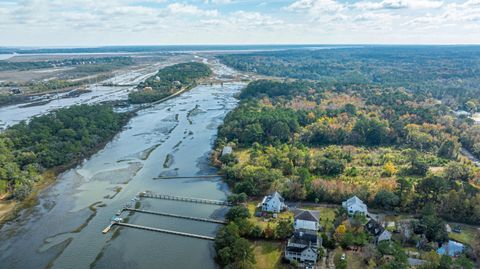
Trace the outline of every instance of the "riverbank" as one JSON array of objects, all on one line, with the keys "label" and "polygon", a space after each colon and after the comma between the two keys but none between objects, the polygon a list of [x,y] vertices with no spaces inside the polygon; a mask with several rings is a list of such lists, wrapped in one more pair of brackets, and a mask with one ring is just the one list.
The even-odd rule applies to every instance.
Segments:
[{"label": "riverbank", "polygon": [[135,114],[131,112],[123,113],[125,115],[121,124],[122,128],[100,143],[95,147],[80,158],[76,158],[72,162],[49,169],[42,173],[39,181],[33,184],[31,193],[22,201],[15,200],[9,193],[5,194],[0,201],[0,228],[7,222],[16,218],[22,210],[31,208],[38,204],[38,193],[55,182],[58,176],[68,170],[81,164],[84,160],[89,158],[105,147],[118,133],[122,131],[125,126],[128,122]]},{"label": "riverbank", "polygon": [[86,159],[88,159],[106,146],[125,126],[135,114],[141,110],[147,109],[176,97],[196,87],[198,83],[194,82],[184,87],[172,94],[166,97],[151,103],[141,105],[137,109],[124,113],[126,115],[122,124],[123,128],[101,143],[93,150],[87,153],[83,158],[74,160],[74,161],[68,164],[53,168],[42,174],[41,180],[33,185],[33,190],[25,200],[20,202],[12,199],[10,200],[6,200],[0,199],[0,229],[5,222],[6,222],[16,218],[21,211],[25,209],[31,208],[37,204],[37,194],[53,183],[60,174],[82,163]]}]

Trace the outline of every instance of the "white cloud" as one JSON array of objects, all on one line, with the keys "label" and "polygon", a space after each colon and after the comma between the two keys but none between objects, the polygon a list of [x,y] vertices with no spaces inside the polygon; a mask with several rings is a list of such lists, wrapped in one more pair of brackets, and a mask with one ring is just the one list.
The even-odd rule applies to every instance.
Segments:
[{"label": "white cloud", "polygon": [[169,5],[168,6],[167,8],[171,13],[176,14],[184,14],[188,15],[205,16],[217,16],[219,11],[215,10],[205,10],[201,9],[194,5],[187,4],[181,3],[173,3]]},{"label": "white cloud", "polygon": [[439,8],[444,5],[443,1],[431,0],[384,0],[380,2],[363,1],[350,5],[355,8],[366,10],[394,9],[432,9]]},{"label": "white cloud", "polygon": [[230,4],[234,2],[231,0],[205,0],[204,3],[207,4],[215,4],[219,5],[224,4]]},{"label": "white cloud", "polygon": [[306,10],[310,13],[314,14],[319,13],[330,13],[342,11],[345,7],[344,5],[337,2],[333,0],[298,0],[294,2],[288,7],[288,9],[293,10]]},{"label": "white cloud", "polygon": [[[237,0],[29,0],[0,0],[0,45],[58,45],[111,44],[137,43],[142,44],[183,43],[273,43],[277,42],[294,43],[343,43],[380,42],[414,43],[418,41],[452,40],[458,43],[464,40],[475,40],[480,44],[480,0],[306,0],[285,0],[267,1]],[[215,9],[215,5],[227,5]]]}]

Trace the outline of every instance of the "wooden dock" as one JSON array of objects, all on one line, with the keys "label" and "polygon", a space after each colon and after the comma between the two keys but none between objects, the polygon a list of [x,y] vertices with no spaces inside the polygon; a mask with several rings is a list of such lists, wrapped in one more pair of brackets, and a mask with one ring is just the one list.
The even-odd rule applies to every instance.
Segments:
[{"label": "wooden dock", "polygon": [[198,198],[187,197],[175,196],[171,195],[157,194],[150,192],[143,192],[138,195],[143,198],[152,198],[157,199],[170,200],[186,202],[204,204],[208,204],[226,206],[230,206],[230,203],[227,201],[218,200],[214,200]]},{"label": "wooden dock", "polygon": [[188,233],[181,232],[151,227],[126,223],[118,222],[117,222],[112,225],[115,225],[132,228],[144,230],[157,232],[175,235],[187,237],[213,241],[215,238],[213,237]]},{"label": "wooden dock", "polygon": [[209,223],[222,224],[222,225],[229,224],[225,221],[212,219],[206,218],[193,217],[167,213],[162,212],[158,212],[145,210],[129,208],[125,208],[124,211],[138,212],[141,213],[150,214],[169,217],[185,219],[194,221],[209,222]]},{"label": "wooden dock", "polygon": [[222,175],[198,175],[196,176],[162,176],[152,178],[154,179],[182,179],[199,178],[213,178],[222,177]]}]

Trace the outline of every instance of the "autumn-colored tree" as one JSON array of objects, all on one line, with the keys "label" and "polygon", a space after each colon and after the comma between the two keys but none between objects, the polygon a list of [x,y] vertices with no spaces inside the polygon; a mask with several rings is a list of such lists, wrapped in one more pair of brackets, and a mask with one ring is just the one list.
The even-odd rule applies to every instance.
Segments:
[{"label": "autumn-colored tree", "polygon": [[397,173],[397,169],[393,162],[389,161],[384,165],[383,170],[383,175],[390,177],[396,174]]},{"label": "autumn-colored tree", "polygon": [[346,225],[342,224],[335,229],[335,232],[334,237],[336,241],[342,241],[342,240],[344,236],[347,231]]}]

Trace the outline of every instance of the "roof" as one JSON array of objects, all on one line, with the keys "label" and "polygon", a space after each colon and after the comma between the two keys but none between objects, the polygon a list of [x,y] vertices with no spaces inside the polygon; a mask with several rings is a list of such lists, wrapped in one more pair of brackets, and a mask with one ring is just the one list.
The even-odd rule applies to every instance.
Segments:
[{"label": "roof", "polygon": [[307,246],[303,247],[294,247],[290,246],[289,248],[287,245],[286,250],[292,252],[296,252],[300,253],[309,248],[314,252],[317,253],[317,249],[314,247]]},{"label": "roof", "polygon": [[277,198],[281,201],[279,202],[284,202],[284,198],[276,191],[270,195],[264,197],[263,201],[261,202],[266,203],[275,198]]},{"label": "roof", "polygon": [[389,230],[385,230],[379,235],[379,239],[381,236],[383,240],[390,240],[392,236],[391,232],[387,231]]},{"label": "roof", "polygon": [[304,220],[308,221],[319,222],[319,218],[320,214],[319,211],[303,210],[297,213],[296,211],[294,219],[297,220]]},{"label": "roof", "polygon": [[382,234],[385,229],[379,223],[373,219],[370,219],[365,226],[366,230],[370,233],[375,236],[380,236],[378,235]]},{"label": "roof", "polygon": [[350,198],[346,201],[347,206],[348,205],[349,206],[354,204],[365,205],[363,201],[356,196],[354,196]]},{"label": "roof", "polygon": [[297,244],[306,246],[313,245],[317,245],[318,243],[318,236],[316,232],[314,231],[307,230],[303,229],[298,229],[300,230],[295,231],[293,236],[289,239],[288,244]]},{"label": "roof", "polygon": [[231,154],[233,151],[232,147],[228,146],[224,146],[226,147],[223,147],[221,155],[223,156],[226,155]]},{"label": "roof", "polygon": [[346,207],[348,207],[356,205],[360,207],[366,211],[367,211],[367,207],[363,201],[356,196],[353,196],[343,203],[342,204]]}]

